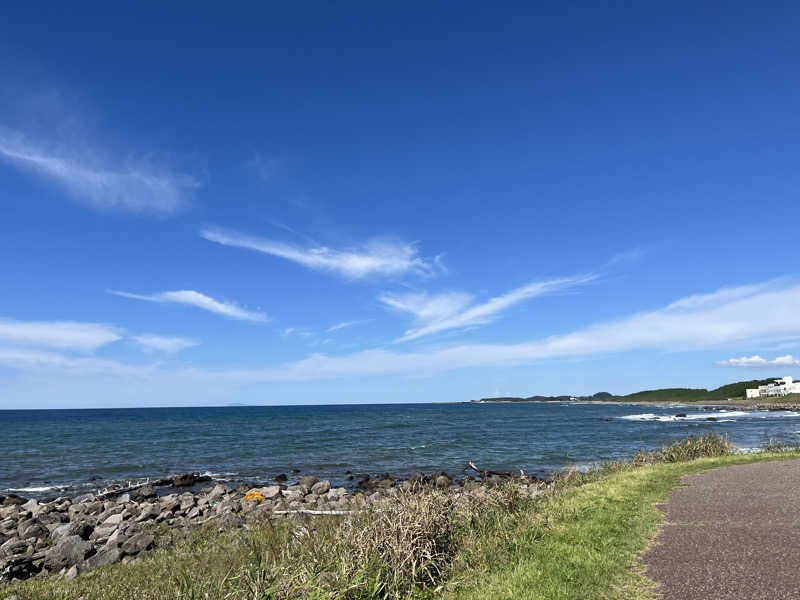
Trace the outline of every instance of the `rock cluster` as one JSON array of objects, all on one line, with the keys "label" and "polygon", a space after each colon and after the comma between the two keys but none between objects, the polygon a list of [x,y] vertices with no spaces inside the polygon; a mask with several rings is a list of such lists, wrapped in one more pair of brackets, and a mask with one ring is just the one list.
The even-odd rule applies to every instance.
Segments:
[{"label": "rock cluster", "polygon": [[[413,491],[432,488],[454,488],[462,499],[483,492],[485,487],[496,484],[501,478],[489,476],[482,483],[471,479],[453,482],[444,472],[427,475],[415,473],[407,480],[399,482],[388,475],[360,478],[352,491],[342,487],[333,488],[329,481],[306,475],[293,485],[279,484],[255,488],[243,486],[233,489],[220,483],[200,490],[160,495],[149,484],[104,500],[88,494],[70,499],[63,497],[47,502],[21,498],[14,495],[0,496],[0,584],[24,580],[34,576],[59,573],[68,578],[75,577],[79,572],[117,562],[134,560],[144,552],[170,543],[171,536],[153,536],[155,523],[171,528],[188,529],[209,521],[222,528],[243,527],[249,518],[282,518],[295,513],[339,514],[366,505],[379,505],[404,490]],[[521,481],[521,487],[533,495],[540,492],[545,484],[535,481]],[[175,489],[187,485],[190,478],[177,475],[172,484]]]}]

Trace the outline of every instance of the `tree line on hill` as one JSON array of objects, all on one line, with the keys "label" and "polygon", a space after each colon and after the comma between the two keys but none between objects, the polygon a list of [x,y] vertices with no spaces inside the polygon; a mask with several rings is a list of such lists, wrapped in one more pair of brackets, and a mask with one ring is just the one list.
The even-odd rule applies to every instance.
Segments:
[{"label": "tree line on hill", "polygon": [[729,384],[710,390],[702,388],[670,388],[647,390],[625,395],[616,395],[606,392],[599,392],[590,396],[571,396],[567,395],[555,396],[546,396],[536,395],[528,397],[499,397],[483,398],[474,402],[530,402],[541,401],[558,402],[581,401],[658,402],[712,402],[723,401],[733,398],[744,398],[746,389],[753,388],[773,382],[774,378],[769,379],[742,381]]}]

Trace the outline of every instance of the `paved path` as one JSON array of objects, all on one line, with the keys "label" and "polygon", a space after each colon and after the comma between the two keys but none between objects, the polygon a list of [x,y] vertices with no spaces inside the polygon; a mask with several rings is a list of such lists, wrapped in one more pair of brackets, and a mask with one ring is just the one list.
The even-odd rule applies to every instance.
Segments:
[{"label": "paved path", "polygon": [[645,558],[648,577],[661,584],[660,592],[665,600],[723,599],[728,600],[800,600],[800,459],[727,467],[684,478],[685,487],[678,488],[661,508],[665,513],[665,524]]}]

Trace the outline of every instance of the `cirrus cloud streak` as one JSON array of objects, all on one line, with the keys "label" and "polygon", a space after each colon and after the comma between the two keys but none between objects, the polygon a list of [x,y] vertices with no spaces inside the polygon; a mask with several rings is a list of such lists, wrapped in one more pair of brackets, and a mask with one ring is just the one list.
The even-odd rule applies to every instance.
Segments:
[{"label": "cirrus cloud streak", "polygon": [[209,296],[193,290],[186,290],[168,291],[147,295],[115,290],[108,290],[109,293],[122,297],[158,303],[174,303],[192,306],[231,318],[241,320],[258,321],[262,322],[267,320],[267,315],[262,312],[248,310],[233,302],[217,300]]},{"label": "cirrus cloud streak", "polygon": [[[40,175],[63,186],[76,198],[98,209],[159,215],[164,216],[177,212],[188,205],[188,191],[201,185],[193,177],[156,168],[144,163],[117,165],[109,165],[107,161],[85,158],[77,158],[79,152],[77,147],[54,149],[40,142],[32,142],[19,132],[5,127],[0,127],[0,158],[17,167]],[[95,157],[102,153],[95,149],[91,154]]]},{"label": "cirrus cloud streak", "polygon": [[349,279],[361,279],[371,276],[397,276],[409,273],[424,276],[432,276],[443,269],[437,260],[429,261],[419,256],[416,245],[385,240],[372,240],[360,246],[342,250],[330,248],[324,246],[306,247],[296,246],[273,240],[215,229],[205,229],[199,233],[204,239],[227,246],[243,248],[278,257],[294,262],[313,270],[330,273]]}]

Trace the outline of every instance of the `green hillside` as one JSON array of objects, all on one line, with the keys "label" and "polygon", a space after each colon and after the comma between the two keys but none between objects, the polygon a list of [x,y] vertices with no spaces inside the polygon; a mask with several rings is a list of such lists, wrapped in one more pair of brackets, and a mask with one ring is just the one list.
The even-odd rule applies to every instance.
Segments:
[{"label": "green hillside", "polygon": [[[699,388],[667,388],[641,391],[626,395],[617,396],[606,392],[600,392],[590,396],[577,397],[576,399],[582,401],[656,402],[675,403],[700,402],[718,402],[730,399],[740,399],[745,397],[745,390],[772,382],[775,378],[743,381],[729,384],[710,390]],[[520,402],[543,401],[563,402],[571,400],[572,396],[538,396],[483,398],[478,402]]]},{"label": "green hillside", "polygon": [[744,398],[746,388],[754,388],[772,382],[774,378],[769,379],[744,381],[728,384],[712,390],[688,388],[669,388],[643,391],[623,396],[615,396],[616,400],[628,402],[707,402],[724,401],[730,398]]}]

